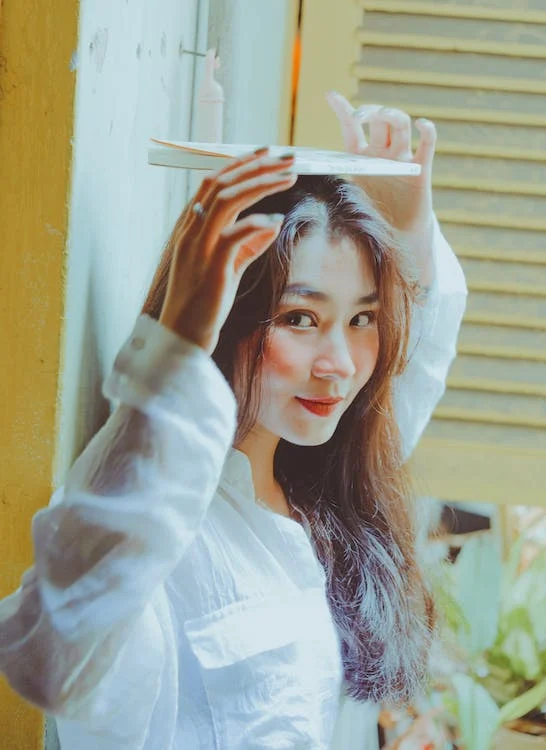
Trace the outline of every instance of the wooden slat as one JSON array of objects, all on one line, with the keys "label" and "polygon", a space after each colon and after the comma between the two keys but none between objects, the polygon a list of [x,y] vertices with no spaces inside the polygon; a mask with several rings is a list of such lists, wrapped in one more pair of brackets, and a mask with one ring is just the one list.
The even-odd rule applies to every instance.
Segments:
[{"label": "wooden slat", "polygon": [[495,42],[483,40],[420,35],[421,34],[393,34],[382,32],[372,32],[360,29],[357,36],[359,42],[365,46],[399,49],[411,49],[421,51],[431,51],[480,54],[519,58],[546,59],[546,46],[538,44],[530,44]]},{"label": "wooden slat", "polygon": [[436,153],[447,155],[476,156],[476,157],[516,161],[546,162],[546,150],[528,149],[505,148],[494,145],[490,146],[481,144],[446,142],[440,142],[437,144]]},{"label": "wooden slat", "polygon": [[459,343],[457,347],[458,354],[472,356],[487,358],[528,361],[529,362],[542,362],[546,363],[546,351],[537,350],[517,347],[495,347],[479,345]]},{"label": "wooden slat", "polygon": [[[484,325],[542,331],[546,329],[546,320],[539,318],[531,318],[520,316],[505,316],[494,313],[472,312],[466,312],[463,320],[467,323],[478,325]],[[469,291],[473,287],[469,284]]]},{"label": "wooden slat", "polygon": [[494,411],[475,409],[467,409],[456,407],[439,406],[434,413],[433,418],[437,419],[461,422],[467,422],[480,423],[494,425],[501,425],[533,428],[538,429],[546,429],[546,417],[534,416],[522,416]]},{"label": "wooden slat", "polygon": [[[394,103],[392,107],[404,110],[412,117],[427,117],[433,120],[506,125],[512,125],[524,127],[546,128],[546,115],[532,113],[505,111],[486,109],[437,107],[415,103],[398,104]],[[357,107],[367,103],[355,97],[351,100],[354,106]]]},{"label": "wooden slat", "polygon": [[532,383],[511,381],[505,381],[481,378],[450,377],[447,382],[448,387],[455,389],[511,395],[536,396],[542,398],[546,397],[546,385]]},{"label": "wooden slat", "polygon": [[437,212],[439,221],[454,224],[468,225],[541,232],[546,232],[546,219],[529,219],[525,217],[509,216],[505,216],[501,214],[480,214],[464,211],[457,211],[445,210]]},{"label": "wooden slat", "polygon": [[441,88],[450,88],[495,91],[515,93],[546,94],[546,81],[524,78],[508,78],[502,77],[440,73],[432,71],[423,71],[393,68],[386,68],[356,64],[353,69],[354,74],[359,80],[367,81],[415,85],[433,86]]},{"label": "wooden slat", "polygon": [[[434,178],[433,182],[433,186],[437,188],[441,188],[475,192],[486,192],[507,195],[519,195],[535,197],[546,197],[546,183],[544,185],[526,182],[510,181],[477,180],[471,179],[467,180],[449,176],[439,176]],[[437,149],[437,153],[442,153],[444,149]],[[546,153],[544,160],[546,162]]]},{"label": "wooden slat", "polygon": [[500,250],[496,248],[491,248],[475,246],[458,246],[456,248],[457,255],[461,258],[496,261],[504,263],[517,263],[535,265],[546,265],[546,247],[544,251],[537,250],[533,251],[521,251],[517,250],[513,251]]},{"label": "wooden slat", "polygon": [[[520,283],[505,283],[493,281],[474,281],[470,279],[468,282],[468,288],[473,292],[496,293],[505,295],[546,297],[546,286],[542,285],[535,285]],[[539,328],[546,327],[546,320],[538,319],[528,319],[534,321],[522,327]]]},{"label": "wooden slat", "polygon": [[524,24],[546,24],[546,12],[531,10],[523,7],[521,10],[470,5],[440,4],[433,2],[413,2],[409,0],[361,0],[361,5],[366,11],[384,13],[412,15],[418,15],[475,20],[485,20]]}]

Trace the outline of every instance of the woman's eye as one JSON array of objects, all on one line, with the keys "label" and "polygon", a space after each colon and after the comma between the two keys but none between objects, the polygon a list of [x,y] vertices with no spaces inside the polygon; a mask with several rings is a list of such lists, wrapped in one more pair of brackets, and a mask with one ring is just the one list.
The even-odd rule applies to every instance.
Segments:
[{"label": "woman's eye", "polygon": [[377,318],[377,314],[373,311],[368,311],[357,314],[353,320],[357,320],[357,327],[368,327],[374,324]]},{"label": "woman's eye", "polygon": [[[280,323],[284,325],[304,330],[310,328],[317,327],[318,323],[314,316],[309,313],[301,311],[293,311],[280,316]],[[374,311],[367,311],[358,314],[352,319],[351,324],[359,328],[366,328],[375,324],[378,314]]]},{"label": "woman's eye", "polygon": [[287,325],[298,328],[308,328],[314,326],[314,320],[309,314],[301,312],[293,312],[287,313],[284,317],[284,321]]}]

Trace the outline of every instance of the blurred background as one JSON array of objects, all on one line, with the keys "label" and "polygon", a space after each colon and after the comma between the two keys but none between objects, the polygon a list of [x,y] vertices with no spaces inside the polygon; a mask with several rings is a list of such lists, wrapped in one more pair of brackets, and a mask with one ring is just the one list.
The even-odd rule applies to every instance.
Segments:
[{"label": "blurred background", "polygon": [[[132,328],[166,238],[196,183],[187,171],[147,165],[148,138],[197,139],[197,116],[206,49],[216,48],[221,65],[215,73],[225,92],[223,141],[256,144],[277,143],[342,149],[337,122],[323,95],[332,88],[344,93],[354,104],[380,103],[435,120],[439,136],[434,175],[435,210],[446,235],[462,262],[471,294],[447,391],[412,459],[423,518],[420,543],[424,566],[433,571],[442,614],[442,636],[432,656],[432,687],[406,712],[344,700],[334,750],[392,748],[543,748],[546,695],[546,90],[546,0],[161,0],[4,0],[0,4],[0,199],[3,366],[0,518],[3,556],[0,597],[14,590],[32,558],[30,521],[109,413],[100,388],[118,350]],[[25,704],[2,682],[0,689],[0,747],[4,750],[56,748],[55,723]]]}]

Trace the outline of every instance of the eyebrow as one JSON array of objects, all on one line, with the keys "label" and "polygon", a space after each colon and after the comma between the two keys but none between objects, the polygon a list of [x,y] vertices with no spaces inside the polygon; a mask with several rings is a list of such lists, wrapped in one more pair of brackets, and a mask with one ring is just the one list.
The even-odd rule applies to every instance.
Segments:
[{"label": "eyebrow", "polygon": [[[331,300],[331,297],[327,294],[300,283],[295,283],[287,286],[284,291],[282,298],[283,300],[287,297],[303,297],[323,302],[327,302]],[[375,303],[379,301],[377,292],[375,290],[368,295],[362,296],[355,301],[355,305],[363,305]]]}]

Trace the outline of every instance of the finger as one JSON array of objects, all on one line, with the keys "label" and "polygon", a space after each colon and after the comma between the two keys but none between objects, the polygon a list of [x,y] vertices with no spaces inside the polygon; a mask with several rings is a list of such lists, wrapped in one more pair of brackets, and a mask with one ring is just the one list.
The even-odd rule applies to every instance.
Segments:
[{"label": "finger", "polygon": [[294,153],[287,153],[278,156],[262,158],[256,161],[253,161],[238,167],[228,173],[218,176],[216,183],[218,192],[219,190],[263,174],[279,172],[282,170],[288,170],[293,166],[295,159]]},{"label": "finger", "polygon": [[274,240],[281,226],[283,217],[279,216],[276,220],[264,215],[254,215],[241,221],[239,225],[227,228],[219,240],[214,263],[210,264],[206,277],[198,289],[193,303],[185,320],[191,331],[192,325],[191,317],[196,315],[197,325],[199,333],[198,340],[213,343],[217,341],[218,333],[231,309],[240,280],[244,271],[241,264],[235,267],[237,253],[243,243],[251,242],[255,248],[253,255],[245,259],[244,266],[246,267],[267,249]]},{"label": "finger", "polygon": [[216,176],[218,177],[226,174],[238,168],[243,165],[259,160],[269,153],[269,146],[262,146],[253,151],[243,155],[242,156],[232,160],[225,166],[221,169],[217,171]]},{"label": "finger", "polygon": [[185,224],[185,228],[196,221],[196,215],[191,209],[197,203],[204,205],[214,192],[217,182],[229,174],[237,171],[246,165],[262,161],[269,153],[269,147],[264,146],[231,161],[223,168],[211,174],[205,176],[191,202]]},{"label": "finger", "polygon": [[272,157],[262,155],[259,159],[247,159],[244,163],[235,165],[232,169],[218,173],[209,181],[200,196],[199,201],[207,212],[210,208],[216,195],[222,190],[262,175],[273,174],[290,169],[294,165],[295,157],[293,153],[287,153]]},{"label": "finger", "polygon": [[215,266],[221,267],[232,264],[235,271],[241,273],[268,248],[280,231],[284,218],[283,214],[266,215],[262,214],[253,214],[221,232],[217,245],[215,255]]},{"label": "finger", "polygon": [[374,114],[382,109],[383,109],[383,105],[375,104],[365,104],[354,110],[353,117],[361,123],[367,122],[372,114]]},{"label": "finger", "polygon": [[411,140],[411,119],[408,114],[401,110],[386,108],[376,115],[381,118],[388,124],[389,130],[389,146],[395,156],[410,159],[412,158]]},{"label": "finger", "polygon": [[434,156],[437,137],[436,127],[432,121],[421,118],[416,120],[415,124],[420,134],[420,140],[414,158],[414,162],[419,163],[423,169],[431,172]]},{"label": "finger", "polygon": [[243,244],[236,255],[234,263],[235,271],[241,275],[243,275],[247,268],[271,246],[277,237],[281,229],[282,221],[280,221],[276,227],[258,231],[247,238],[248,244]]},{"label": "finger", "polygon": [[354,109],[347,99],[337,92],[331,91],[326,94],[326,98],[330,106],[336,115],[341,126],[342,136],[346,150],[352,153],[360,153],[367,145],[366,139],[358,118],[353,117]]},{"label": "finger", "polygon": [[232,160],[224,167],[211,174],[206,175],[194,197],[193,202],[202,201],[208,193],[212,184],[223,176],[232,172],[247,164],[255,162],[260,160],[269,153],[269,147],[265,146],[257,149],[238,158]]},{"label": "finger", "polygon": [[388,123],[382,116],[381,111],[372,114],[369,118],[368,122],[369,126],[369,144],[371,148],[378,149],[384,149],[390,147],[390,132]]},{"label": "finger", "polygon": [[267,174],[259,176],[221,190],[215,197],[207,213],[202,233],[203,249],[206,255],[212,250],[220,234],[225,228],[234,223],[238,215],[243,211],[267,196],[288,189],[293,186],[297,178],[295,173]]}]

